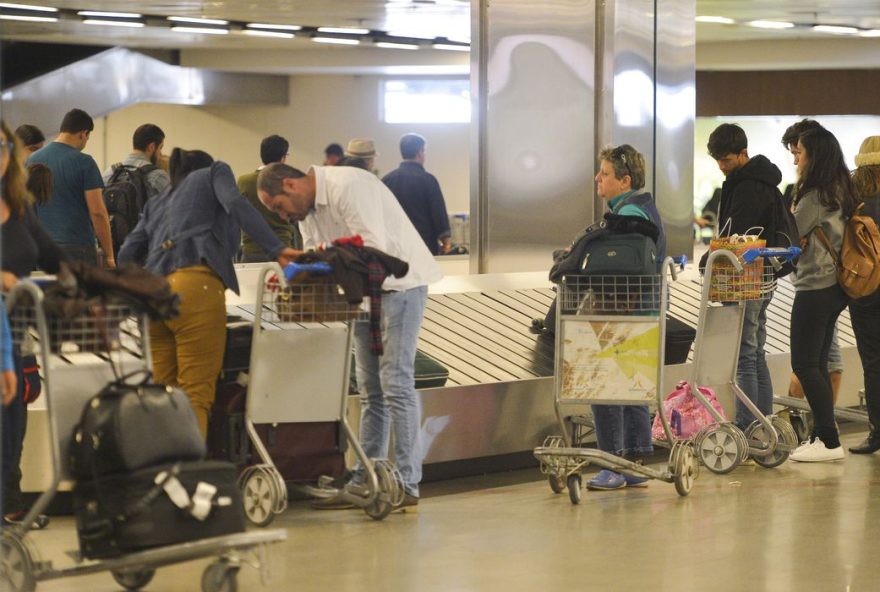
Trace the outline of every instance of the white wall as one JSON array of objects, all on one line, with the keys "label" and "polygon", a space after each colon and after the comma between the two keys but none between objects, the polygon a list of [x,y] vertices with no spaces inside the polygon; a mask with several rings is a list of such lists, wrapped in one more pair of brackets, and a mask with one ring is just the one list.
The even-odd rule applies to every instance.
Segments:
[{"label": "white wall", "polygon": [[695,128],[694,190],[695,213],[700,211],[703,205],[711,196],[714,189],[723,183],[724,178],[716,163],[707,153],[706,147],[710,133],[721,123],[735,123],[741,126],[747,134],[750,156],[762,154],[779,167],[782,173],[781,190],[796,180],[796,172],[791,155],[781,144],[782,135],[787,127],[805,117],[817,120],[837,137],[850,168],[854,168],[854,158],[863,139],[870,135],[880,135],[880,116],[849,115],[845,116],[768,116],[697,118]]},{"label": "white wall", "polygon": [[379,154],[375,164],[382,175],[397,167],[400,160],[398,142],[401,135],[408,132],[422,133],[428,140],[426,168],[438,178],[450,212],[469,212],[469,146],[470,124],[384,124],[380,112],[380,84],[382,76],[307,75],[290,77],[291,99],[287,107],[247,106],[217,106],[205,107],[151,104],[140,104],[113,113],[96,123],[96,130],[86,151],[95,157],[102,169],[124,157],[130,149],[132,133],[139,124],[150,122],[159,125],[166,133],[165,151],[170,154],[172,147],[206,150],[215,158],[229,163],[238,176],[259,166],[259,143],[264,136],[277,133],[292,142],[288,164],[304,169],[323,162],[323,149],[330,141],[345,145],[351,137],[373,137]]}]

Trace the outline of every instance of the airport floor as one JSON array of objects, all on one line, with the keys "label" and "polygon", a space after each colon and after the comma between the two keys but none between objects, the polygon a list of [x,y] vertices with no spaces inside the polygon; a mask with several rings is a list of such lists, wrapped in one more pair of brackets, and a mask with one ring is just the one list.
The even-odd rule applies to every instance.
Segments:
[{"label": "airport floor", "polygon": [[[850,455],[840,463],[800,464],[789,461],[774,470],[744,465],[723,476],[702,470],[689,496],[679,498],[672,485],[653,480],[647,488],[583,493],[581,505],[572,506],[566,494],[554,495],[537,470],[525,470],[425,484],[417,513],[393,514],[379,523],[359,511],[314,511],[304,502],[297,502],[271,525],[287,529],[288,541],[271,546],[271,580],[262,587],[257,569],[245,564],[239,575],[239,591],[483,591],[528,592],[552,590],[705,591],[868,591],[880,589],[880,568],[875,549],[880,528],[880,453],[870,457]],[[33,541],[46,559],[71,564],[62,552],[76,546],[72,518],[55,517],[47,530],[33,534]],[[147,589],[154,592],[197,592],[205,560],[161,568]],[[41,582],[38,592],[99,592],[119,590],[108,573]],[[843,435],[844,446],[860,442],[864,435],[862,426]]]}]

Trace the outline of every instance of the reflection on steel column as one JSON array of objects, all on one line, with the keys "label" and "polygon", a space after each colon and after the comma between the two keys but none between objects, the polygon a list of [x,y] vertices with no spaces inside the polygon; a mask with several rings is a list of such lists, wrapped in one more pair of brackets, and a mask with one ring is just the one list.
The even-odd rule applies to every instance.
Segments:
[{"label": "reflection on steel column", "polygon": [[474,70],[480,78],[476,87],[478,123],[475,129],[479,171],[475,173],[472,209],[480,236],[479,272],[533,271],[550,268],[550,252],[564,245],[590,221],[590,206],[593,198],[594,26],[595,4],[593,0],[552,0],[531,4],[518,0],[482,0],[475,12],[474,37],[475,41]]}]

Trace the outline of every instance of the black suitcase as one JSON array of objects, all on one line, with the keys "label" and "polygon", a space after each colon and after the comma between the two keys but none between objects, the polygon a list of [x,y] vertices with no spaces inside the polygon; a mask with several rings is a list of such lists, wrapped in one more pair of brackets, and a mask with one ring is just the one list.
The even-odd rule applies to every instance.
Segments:
[{"label": "black suitcase", "polygon": [[673,317],[667,315],[666,320],[665,357],[664,361],[665,365],[686,363],[692,345],[696,336],[696,329]]},{"label": "black suitcase", "polygon": [[[74,508],[81,554],[87,559],[107,558],[158,547],[245,531],[245,518],[234,466],[228,463],[209,461],[196,461],[153,467],[126,474],[113,475],[90,481],[78,481],[73,491]],[[162,487],[154,482],[162,471],[174,473],[177,479],[191,499],[200,483],[207,483],[218,489],[211,499],[210,511],[204,520],[197,519],[189,510],[178,507]]]},{"label": "black suitcase", "polygon": [[238,382],[218,383],[214,403],[212,407],[209,421],[207,442],[208,448],[208,458],[240,464],[247,462],[249,456],[250,442],[246,432],[244,420],[244,415],[247,390],[246,386]]},{"label": "black suitcase", "polygon": [[226,342],[220,378],[219,383],[227,384],[236,382],[240,372],[248,372],[249,368],[253,330],[253,323],[236,317],[231,317],[227,323]]}]

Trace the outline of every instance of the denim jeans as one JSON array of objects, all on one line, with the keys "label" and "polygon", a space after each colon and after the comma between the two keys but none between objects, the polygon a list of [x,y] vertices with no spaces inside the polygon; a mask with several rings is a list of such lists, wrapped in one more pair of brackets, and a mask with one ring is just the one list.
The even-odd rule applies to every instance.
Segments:
[{"label": "denim jeans", "polygon": [[618,405],[592,405],[598,449],[607,452],[633,460],[651,454],[653,450],[651,434],[651,426],[648,406]]},{"label": "denim jeans", "polygon": [[816,290],[797,290],[792,308],[790,340],[792,369],[799,380],[814,416],[815,426],[811,436],[820,438],[829,449],[840,446],[838,431],[835,425],[831,383],[828,368],[828,358],[834,327],[839,314],[847,306],[849,299],[837,283],[830,287]]},{"label": "denim jeans", "polygon": [[[770,374],[765,356],[766,328],[766,312],[770,302],[769,298],[765,300],[746,301],[736,378],[739,386],[763,415],[771,415],[773,407],[773,389]],[[736,425],[743,430],[756,418],[738,399],[736,405]]]},{"label": "denim jeans", "polygon": [[872,435],[880,435],[880,291],[870,296],[850,302],[849,307],[853,329],[855,334],[858,352],[860,357],[864,373],[865,399]]},{"label": "denim jeans", "polygon": [[[423,286],[403,291],[383,294],[381,320],[383,355],[378,357],[370,351],[370,331],[368,322],[357,322],[355,329],[355,346],[357,381],[361,395],[360,442],[369,458],[388,458],[390,430],[394,428],[394,450],[395,462],[403,481],[406,494],[418,497],[422,470],[422,457],[419,439],[421,415],[421,401],[415,386],[414,364],[418,337],[424,314],[427,296],[427,286]],[[359,483],[363,476],[363,467],[359,466],[354,471],[354,480]]]}]

